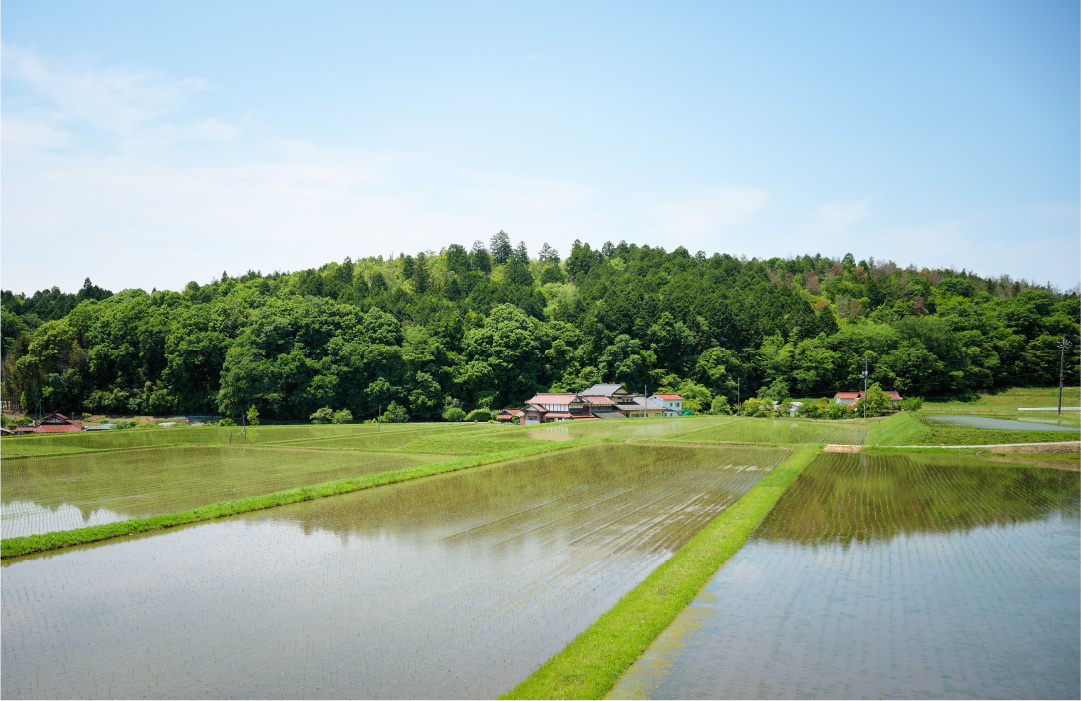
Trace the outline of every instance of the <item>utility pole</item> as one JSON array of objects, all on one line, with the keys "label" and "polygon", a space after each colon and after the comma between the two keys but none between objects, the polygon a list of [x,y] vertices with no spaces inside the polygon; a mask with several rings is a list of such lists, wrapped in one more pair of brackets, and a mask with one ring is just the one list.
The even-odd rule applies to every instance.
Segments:
[{"label": "utility pole", "polygon": [[381,403],[377,405],[377,433],[381,433]]},{"label": "utility pole", "polygon": [[648,385],[644,385],[643,407],[644,409],[644,417],[648,418]]},{"label": "utility pole", "polygon": [[862,374],[864,379],[863,402],[863,418],[866,418],[867,405],[868,373],[868,355],[865,351],[865,368]]},{"label": "utility pole", "polygon": [[736,412],[738,416],[740,409],[741,400],[740,389],[740,378],[737,377],[737,403]]},{"label": "utility pole", "polygon": [[1061,351],[1060,356],[1060,381],[1058,401],[1058,416],[1061,416],[1062,402],[1062,396],[1064,380],[1064,358],[1065,350],[1072,345],[1066,340],[1065,334],[1064,333],[1062,339],[1058,345]]}]

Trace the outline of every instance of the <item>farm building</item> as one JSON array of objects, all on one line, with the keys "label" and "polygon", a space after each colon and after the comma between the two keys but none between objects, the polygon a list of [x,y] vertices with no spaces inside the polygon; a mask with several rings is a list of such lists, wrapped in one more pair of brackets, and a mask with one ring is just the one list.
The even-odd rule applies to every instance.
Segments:
[{"label": "farm building", "polygon": [[663,406],[663,416],[677,416],[681,414],[683,410],[683,403],[684,399],[678,394],[653,394],[650,399],[660,402]]},{"label": "farm building", "polygon": [[[856,392],[837,392],[834,397],[834,401],[839,404],[851,405],[858,401],[863,395],[862,391]],[[897,391],[885,391],[884,393],[889,397],[891,406],[897,409],[902,398]]]},{"label": "farm building", "polygon": [[80,422],[74,421],[63,415],[58,413],[52,413],[45,416],[34,426],[24,426],[16,428],[16,434],[41,433],[57,433],[78,432],[84,430],[84,426]]}]

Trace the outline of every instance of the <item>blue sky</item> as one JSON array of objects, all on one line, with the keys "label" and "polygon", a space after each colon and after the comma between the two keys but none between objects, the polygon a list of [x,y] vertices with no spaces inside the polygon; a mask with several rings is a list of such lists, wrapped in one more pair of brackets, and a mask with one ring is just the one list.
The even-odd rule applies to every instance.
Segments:
[{"label": "blue sky", "polygon": [[353,2],[66,2],[6,0],[1,7],[0,286],[29,293],[53,285],[75,291],[86,277],[109,289],[172,289],[247,270],[295,270],[336,260],[466,245],[503,229],[535,255],[546,241],[566,256],[575,237],[599,247],[606,239],[763,258],[818,253],[1004,275],[1069,289],[1081,283],[1081,76],[1078,2],[755,2],[655,3]]}]

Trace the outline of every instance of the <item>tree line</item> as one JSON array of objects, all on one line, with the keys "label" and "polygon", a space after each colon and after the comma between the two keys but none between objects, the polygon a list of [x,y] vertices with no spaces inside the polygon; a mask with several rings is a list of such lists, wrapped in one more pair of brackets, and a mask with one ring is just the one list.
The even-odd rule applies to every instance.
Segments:
[{"label": "tree line", "polygon": [[130,289],[114,294],[87,281],[78,293],[64,294],[54,287],[32,295],[0,292],[4,401],[62,413],[216,414],[238,418],[253,406],[265,419],[304,420],[325,407],[364,420],[391,406],[413,420],[437,420],[449,408],[472,410],[519,406],[537,391],[579,391],[597,382],[619,382],[636,392],[679,392],[691,409],[707,410],[716,398],[813,398],[862,388],[865,355],[873,382],[907,396],[953,396],[1004,387],[1057,384],[1062,337],[1072,344],[1067,354],[1067,383],[1077,384],[1080,361],[1079,296],[1007,277],[992,279],[953,270],[901,268],[891,262],[810,256],[761,260],[621,243],[594,248],[577,240],[565,259],[546,243],[535,257],[501,230],[488,241],[384,258],[349,259],[295,272],[227,274],[203,286],[193,281],[180,291]]}]

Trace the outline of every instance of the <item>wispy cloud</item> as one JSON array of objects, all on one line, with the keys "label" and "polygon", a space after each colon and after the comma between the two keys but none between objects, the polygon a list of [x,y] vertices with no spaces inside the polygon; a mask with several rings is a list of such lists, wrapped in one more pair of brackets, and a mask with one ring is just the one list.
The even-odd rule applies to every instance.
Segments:
[{"label": "wispy cloud", "polygon": [[820,233],[837,236],[845,234],[852,225],[869,217],[872,213],[872,202],[870,198],[846,203],[830,203],[822,205],[814,211],[812,218],[811,229]]},{"label": "wispy cloud", "polygon": [[657,234],[697,243],[726,229],[746,221],[767,204],[769,197],[767,190],[741,187],[716,187],[704,191],[674,196],[646,205],[644,215],[650,222],[649,227]]},{"label": "wispy cloud", "polygon": [[84,121],[117,134],[129,134],[175,108],[193,93],[208,88],[207,81],[195,78],[172,80],[150,72],[127,68],[102,68],[92,65],[89,60],[68,61],[47,58],[8,44],[3,44],[4,78],[23,82],[35,97],[49,104],[48,111],[54,118]]}]

